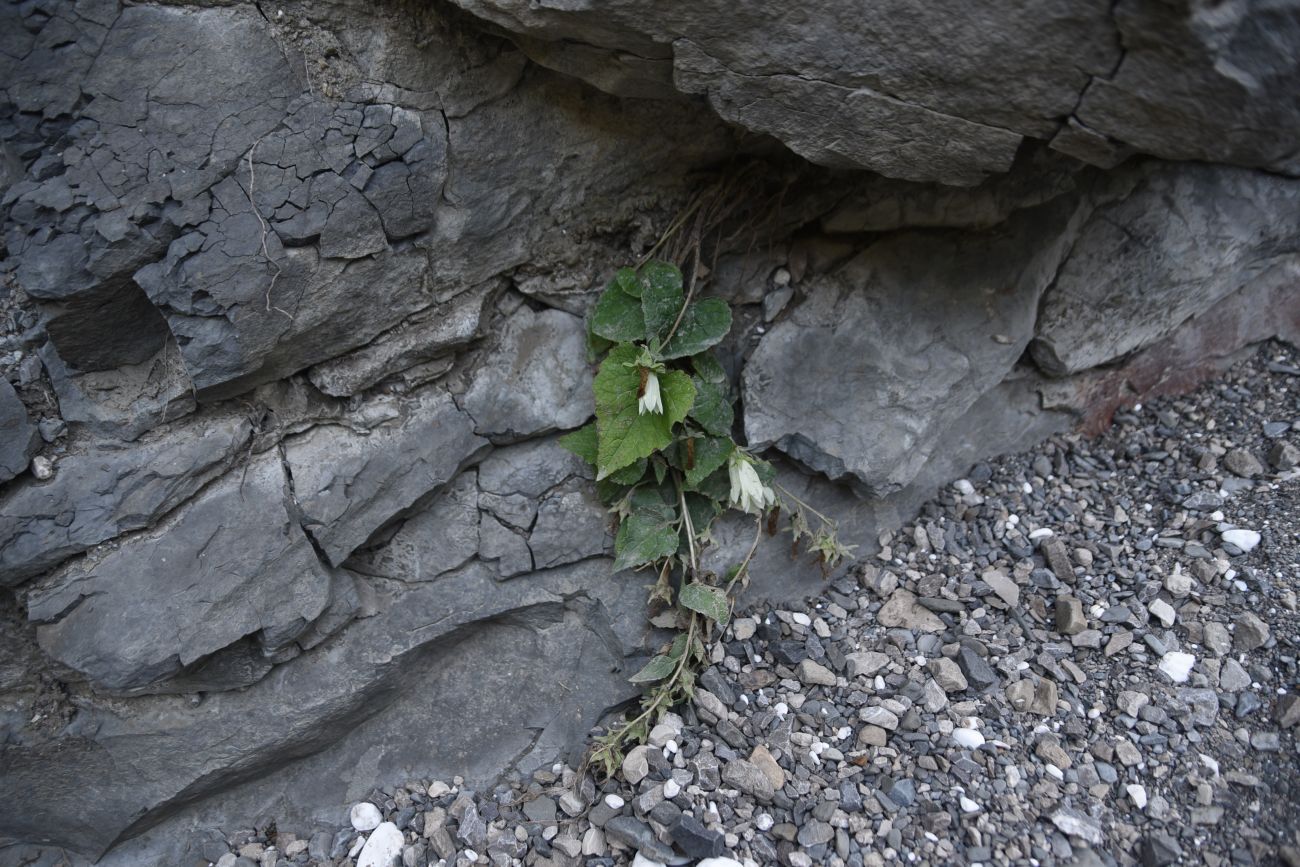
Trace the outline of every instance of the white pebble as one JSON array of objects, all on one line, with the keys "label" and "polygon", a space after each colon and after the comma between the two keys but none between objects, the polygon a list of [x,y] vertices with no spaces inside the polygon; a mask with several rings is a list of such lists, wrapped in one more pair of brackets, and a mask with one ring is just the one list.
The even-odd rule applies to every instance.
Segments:
[{"label": "white pebble", "polygon": [[973,813],[978,812],[981,808],[979,804],[965,796],[961,796],[959,800],[960,806],[963,812],[968,813]]},{"label": "white pebble", "polygon": [[670,778],[664,783],[663,790],[663,794],[665,798],[670,800],[676,797],[680,792],[680,785],[674,780]]},{"label": "white pebble", "polygon": [[1171,651],[1163,656],[1158,666],[1159,670],[1165,674],[1175,683],[1183,683],[1188,680],[1191,670],[1196,662],[1196,658],[1191,654],[1175,651]]},{"label": "white pebble", "polygon": [[762,813],[755,818],[755,826],[758,830],[766,832],[772,828],[775,824],[774,819],[770,814]]},{"label": "white pebble", "polygon": [[1029,540],[1034,541],[1054,536],[1054,532],[1049,528],[1039,528],[1029,533],[1028,536]]},{"label": "white pebble", "polygon": [[610,793],[605,796],[605,803],[612,809],[618,810],[624,806],[626,802],[622,797],[614,793]]},{"label": "white pebble", "polygon": [[1126,791],[1135,806],[1140,810],[1144,810],[1148,802],[1146,790],[1143,786],[1136,784],[1130,784],[1126,786]]},{"label": "white pebble", "polygon": [[803,626],[809,626],[812,622],[810,616],[801,612],[795,612],[790,616],[794,623]]},{"label": "white pebble", "polygon": [[382,815],[376,806],[367,802],[359,802],[352,807],[350,813],[350,823],[357,831],[368,832],[378,827],[382,820]]},{"label": "white pebble", "polygon": [[957,728],[952,733],[952,738],[959,746],[969,749],[976,749],[985,744],[986,740],[984,736],[977,730],[969,728]]},{"label": "white pebble", "polygon": [[1233,545],[1243,552],[1248,553],[1256,547],[1261,542],[1261,535],[1255,531],[1243,529],[1231,529],[1222,533],[1222,540],[1226,543]]},{"label": "white pebble", "polygon": [[964,479],[959,479],[953,483],[953,486],[956,491],[964,496],[967,496],[975,493],[975,489],[972,483],[968,480],[963,478]]}]

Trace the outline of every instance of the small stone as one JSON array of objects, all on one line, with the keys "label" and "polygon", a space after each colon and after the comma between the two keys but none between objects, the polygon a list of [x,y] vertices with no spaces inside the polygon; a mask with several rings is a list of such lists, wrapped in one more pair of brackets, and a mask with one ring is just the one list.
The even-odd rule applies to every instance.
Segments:
[{"label": "small stone", "polygon": [[864,725],[858,734],[857,741],[860,746],[884,747],[887,743],[888,734],[886,730],[878,726],[872,725]]},{"label": "small stone", "polygon": [[44,481],[52,478],[54,471],[54,464],[48,457],[42,456],[37,456],[32,459],[30,467],[33,476],[38,480]]},{"label": "small stone", "polygon": [[754,636],[756,629],[756,624],[753,618],[738,618],[732,625],[733,636],[740,641],[746,641]]},{"label": "small stone", "polygon": [[1163,831],[1154,831],[1143,838],[1139,848],[1139,853],[1143,867],[1166,867],[1179,861],[1183,855],[1183,851],[1174,837]]},{"label": "small stone", "polygon": [[981,579],[992,588],[995,593],[1009,606],[1017,607],[1019,603],[1020,587],[1003,572],[997,569],[989,569],[981,574]]},{"label": "small stone", "polygon": [[1251,453],[1243,449],[1233,449],[1224,456],[1223,461],[1224,466],[1234,474],[1243,478],[1252,478],[1263,473],[1264,469],[1258,459]]},{"label": "small stone", "polygon": [[621,810],[625,805],[625,799],[615,793],[609,793],[604,797],[604,802],[611,810]]},{"label": "small stone", "polygon": [[1227,659],[1221,667],[1219,677],[1219,687],[1225,691],[1232,693],[1238,692],[1250,686],[1251,680],[1244,668],[1234,659]]},{"label": "small stone", "polygon": [[1278,441],[1270,449],[1267,456],[1270,464],[1278,471],[1284,471],[1292,469],[1300,464],[1300,448],[1286,441]]},{"label": "small stone", "polygon": [[929,661],[927,668],[937,684],[947,693],[961,692],[968,688],[968,683],[959,666],[952,660],[945,657],[941,657]]},{"label": "small stone", "polygon": [[1080,600],[1072,596],[1058,596],[1055,602],[1055,618],[1056,630],[1063,635],[1074,635],[1083,631],[1087,626],[1087,620]]},{"label": "small stone", "polygon": [[376,806],[368,802],[359,802],[352,807],[350,813],[350,821],[353,828],[360,832],[369,832],[378,827],[382,821],[382,814]]},{"label": "small stone", "polygon": [[876,706],[868,706],[859,710],[859,719],[863,722],[890,731],[894,731],[898,728],[899,722],[898,716],[884,707]]},{"label": "small stone", "polygon": [[1123,713],[1136,719],[1143,708],[1149,704],[1150,698],[1144,693],[1128,690],[1124,690],[1119,693],[1116,699],[1116,707]]},{"label": "small stone", "polygon": [[1174,599],[1184,599],[1190,594],[1192,587],[1192,577],[1182,572],[1180,565],[1176,564],[1174,570],[1164,578],[1164,587]]},{"label": "small stone", "polygon": [[805,659],[799,663],[796,672],[800,681],[807,685],[834,686],[836,682],[836,676],[823,665],[810,659]]},{"label": "small stone", "polygon": [[1235,547],[1243,553],[1249,553],[1261,542],[1261,535],[1257,532],[1246,529],[1231,529],[1223,532],[1220,536],[1224,542]]},{"label": "small stone", "polygon": [[871,677],[889,664],[889,657],[884,653],[872,651],[857,652],[846,655],[847,670],[849,677]]},{"label": "small stone", "polygon": [[1062,770],[1069,769],[1073,763],[1071,758],[1058,743],[1051,739],[1046,738],[1039,741],[1035,749],[1035,753],[1038,757]]},{"label": "small stone", "polygon": [[621,769],[625,780],[632,786],[638,785],[649,773],[648,753],[654,748],[647,745],[640,745],[628,751],[623,761]]},{"label": "small stone", "polygon": [[947,628],[942,620],[935,614],[919,604],[915,595],[906,590],[899,589],[893,592],[877,614],[877,622],[888,628],[900,628],[931,633],[941,633]]},{"label": "small stone", "polygon": [[668,831],[669,838],[679,847],[686,856],[693,859],[700,859],[720,856],[726,849],[722,833],[708,830],[699,820],[688,814],[683,813]]},{"label": "small stone", "polygon": [[984,737],[978,730],[970,728],[955,728],[951,736],[954,742],[964,749],[977,749],[985,744],[986,741]]},{"label": "small stone", "polygon": [[1227,629],[1223,624],[1214,621],[1204,624],[1203,633],[1203,644],[1210,650],[1218,656],[1224,656],[1231,650],[1231,637]]},{"label": "small stone", "polygon": [[723,765],[721,778],[724,783],[762,801],[770,801],[776,791],[765,771],[753,763],[743,759],[734,759]]},{"label": "small stone", "polygon": [[780,789],[785,783],[785,773],[767,747],[763,745],[758,745],[752,751],[749,760],[766,775],[774,791]]},{"label": "small stone", "polygon": [[607,847],[603,831],[598,827],[592,826],[584,833],[582,841],[582,855],[590,857],[601,857],[606,853]]},{"label": "small stone", "polygon": [[1058,829],[1068,835],[1078,837],[1093,846],[1100,846],[1104,841],[1101,824],[1096,820],[1076,811],[1063,809],[1051,815],[1051,820]]},{"label": "small stone", "polygon": [[1248,652],[1263,646],[1270,638],[1270,627],[1253,612],[1245,612],[1235,620],[1234,647],[1241,652]]},{"label": "small stone", "polygon": [[1128,784],[1125,788],[1126,792],[1136,808],[1143,811],[1146,808],[1148,801],[1146,790],[1142,785],[1136,784]]},{"label": "small stone", "polygon": [[1175,683],[1183,683],[1187,681],[1191,671],[1196,662],[1196,658],[1192,654],[1176,651],[1172,651],[1163,655],[1158,668]]},{"label": "small stone", "polygon": [[404,846],[403,833],[392,822],[384,822],[376,827],[361,850],[357,860],[357,867],[392,867],[395,861],[401,858]]},{"label": "small stone", "polygon": [[982,691],[992,688],[1000,682],[996,673],[984,658],[972,648],[967,646],[962,646],[957,655],[957,663],[969,684],[978,690]]},{"label": "small stone", "polygon": [[1158,598],[1149,603],[1148,609],[1151,615],[1155,617],[1167,628],[1172,627],[1177,619],[1177,614],[1174,608],[1167,602]]},{"label": "small stone", "polygon": [[1293,693],[1282,697],[1279,701],[1277,707],[1277,719],[1282,729],[1292,728],[1300,723],[1300,694]]}]

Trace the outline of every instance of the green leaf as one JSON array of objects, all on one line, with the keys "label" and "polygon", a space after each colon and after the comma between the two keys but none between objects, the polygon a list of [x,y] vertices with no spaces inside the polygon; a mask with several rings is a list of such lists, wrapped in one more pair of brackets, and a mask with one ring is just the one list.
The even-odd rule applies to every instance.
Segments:
[{"label": "green leaf", "polygon": [[[703,481],[724,465],[735,448],[734,443],[728,437],[700,437],[695,439],[694,454],[694,467],[686,471],[686,483],[688,487],[698,489]],[[728,480],[728,496],[729,494],[729,477]]]},{"label": "green leaf", "polygon": [[730,496],[730,479],[729,474],[725,467],[721,467],[693,486],[695,490],[704,495],[720,502],[726,502]]},{"label": "green leaf", "polygon": [[697,583],[684,585],[679,594],[679,603],[684,607],[702,614],[716,621],[721,625],[726,623],[730,615],[730,605],[724,591],[718,587]]},{"label": "green leaf", "polygon": [[592,323],[588,320],[586,334],[586,344],[588,360],[589,363],[596,363],[616,344],[596,334],[592,330]]},{"label": "green leaf", "polygon": [[675,553],[678,543],[677,512],[657,491],[639,489],[632,494],[631,514],[621,522],[615,541],[615,570],[634,568]]},{"label": "green leaf", "polygon": [[641,300],[645,325],[645,339],[650,340],[663,336],[677,319],[684,300],[681,275],[676,267],[661,261],[647,263],[641,270],[642,284]]},{"label": "green leaf", "polygon": [[732,320],[730,308],[726,301],[718,298],[707,298],[689,305],[676,332],[664,347],[661,353],[662,358],[669,359],[695,355],[719,343],[730,329]]},{"label": "green leaf", "polygon": [[756,459],[753,462],[753,467],[761,482],[766,486],[770,486],[775,479],[776,475],[775,469],[770,462],[762,460]]},{"label": "green leaf", "polygon": [[734,412],[727,399],[725,386],[696,377],[693,381],[696,389],[696,397],[689,415],[706,431],[717,436],[729,436],[734,422]]},{"label": "green leaf", "polygon": [[691,517],[693,528],[697,537],[703,535],[708,529],[714,520],[721,512],[721,506],[716,500],[694,492],[687,492],[685,496],[688,511]]},{"label": "green leaf", "polygon": [[668,469],[668,465],[665,459],[661,455],[656,455],[652,461],[652,467],[656,480],[657,484],[663,484],[667,475]]},{"label": "green leaf", "polygon": [[625,344],[616,347],[603,362],[594,382],[598,437],[597,479],[602,479],[614,472],[669,445],[672,440],[672,427],[683,420],[689,412],[695,397],[695,389],[688,376],[682,371],[670,371],[659,376],[664,413],[639,413],[637,404],[640,385],[640,374],[634,364],[640,353],[636,346]]},{"label": "green leaf", "polygon": [[642,290],[643,282],[639,277],[635,269],[629,267],[625,267],[618,270],[610,285],[617,287],[630,296],[638,299],[642,297]]},{"label": "green leaf", "polygon": [[617,483],[609,479],[596,481],[596,487],[598,499],[607,506],[611,506],[621,500],[628,493],[628,486]]},{"label": "green leaf", "polygon": [[629,465],[610,474],[608,480],[615,483],[628,486],[635,485],[644,476],[647,465],[647,460],[643,458]]},{"label": "green leaf", "polygon": [[697,375],[704,380],[714,383],[721,384],[727,381],[726,371],[712,352],[702,352],[691,357],[691,363]]},{"label": "green leaf", "polygon": [[646,473],[646,459],[642,458],[617,471],[610,473],[610,481],[620,485],[636,485]]},{"label": "green leaf", "polygon": [[649,683],[660,680],[671,675],[677,664],[677,660],[673,659],[666,655],[656,655],[644,667],[629,679],[631,683]]},{"label": "green leaf", "polygon": [[595,422],[591,422],[579,429],[571,432],[559,438],[558,443],[564,448],[581,458],[588,463],[595,466],[597,459],[597,431]]},{"label": "green leaf", "polygon": [[626,293],[616,283],[612,283],[597,301],[591,317],[591,330],[600,337],[619,343],[641,340],[645,337],[645,322],[640,300]]}]

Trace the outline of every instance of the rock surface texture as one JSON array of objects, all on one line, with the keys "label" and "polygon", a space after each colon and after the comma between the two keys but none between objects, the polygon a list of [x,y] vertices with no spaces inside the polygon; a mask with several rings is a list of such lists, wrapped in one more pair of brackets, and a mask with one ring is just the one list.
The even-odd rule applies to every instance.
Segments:
[{"label": "rock surface texture", "polygon": [[[1300,10],[1294,3],[1036,2],[989,9],[892,1],[866,15],[846,0],[792,10],[784,3],[413,0],[253,3],[26,0],[0,6],[0,638],[0,795],[25,809],[0,811],[0,862],[206,863],[209,832],[277,817],[282,829],[336,827],[374,785],[455,774],[478,786],[573,755],[594,722],[636,693],[626,679],[660,637],[645,620],[643,576],[610,574],[608,522],[585,468],[555,442],[593,413],[582,317],[614,269],[644,256],[704,185],[738,176],[738,208],[696,290],[731,302],[737,327],[719,352],[738,400],[735,433],[778,463],[787,489],[835,515],[862,557],[971,464],[1069,428],[1099,431],[1119,407],[1190,386],[1265,339],[1300,340]],[[756,558],[750,601],[794,599],[824,587],[822,575],[773,540]],[[901,596],[888,613],[902,628],[942,632],[942,614]],[[946,687],[984,689],[989,667],[959,655],[939,673]],[[722,523],[712,554],[723,567],[751,529]],[[779,792],[761,755],[724,773]],[[678,833],[702,854],[717,854],[712,836],[686,820]],[[447,805],[466,835],[482,824],[471,799]],[[402,822],[356,856],[381,863]],[[1296,462],[1282,440],[1269,467]]]}]

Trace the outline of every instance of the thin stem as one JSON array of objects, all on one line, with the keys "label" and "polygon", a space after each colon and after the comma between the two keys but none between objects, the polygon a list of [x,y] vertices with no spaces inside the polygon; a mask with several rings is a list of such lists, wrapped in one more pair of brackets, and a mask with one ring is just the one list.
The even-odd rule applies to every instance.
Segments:
[{"label": "thin stem", "polygon": [[684,523],[686,529],[692,576],[697,572],[697,563],[693,523],[685,499],[685,493],[679,476],[675,473],[675,479],[682,511]]},{"label": "thin stem", "polygon": [[685,223],[703,203],[703,197],[698,197],[691,205],[677,217],[651,249],[638,262],[638,268],[651,259],[663,246]]},{"label": "thin stem", "polygon": [[725,589],[726,594],[730,597],[732,589],[744,574],[755,553],[761,541],[763,525],[763,520],[761,515],[756,522],[756,532],[754,540],[742,562]]},{"label": "thin stem", "polygon": [[783,486],[773,481],[773,486],[779,490],[782,494],[792,500],[801,507],[812,513],[820,519],[827,525],[831,527],[837,526],[836,522],[820,512],[804,501],[790,492]]}]

